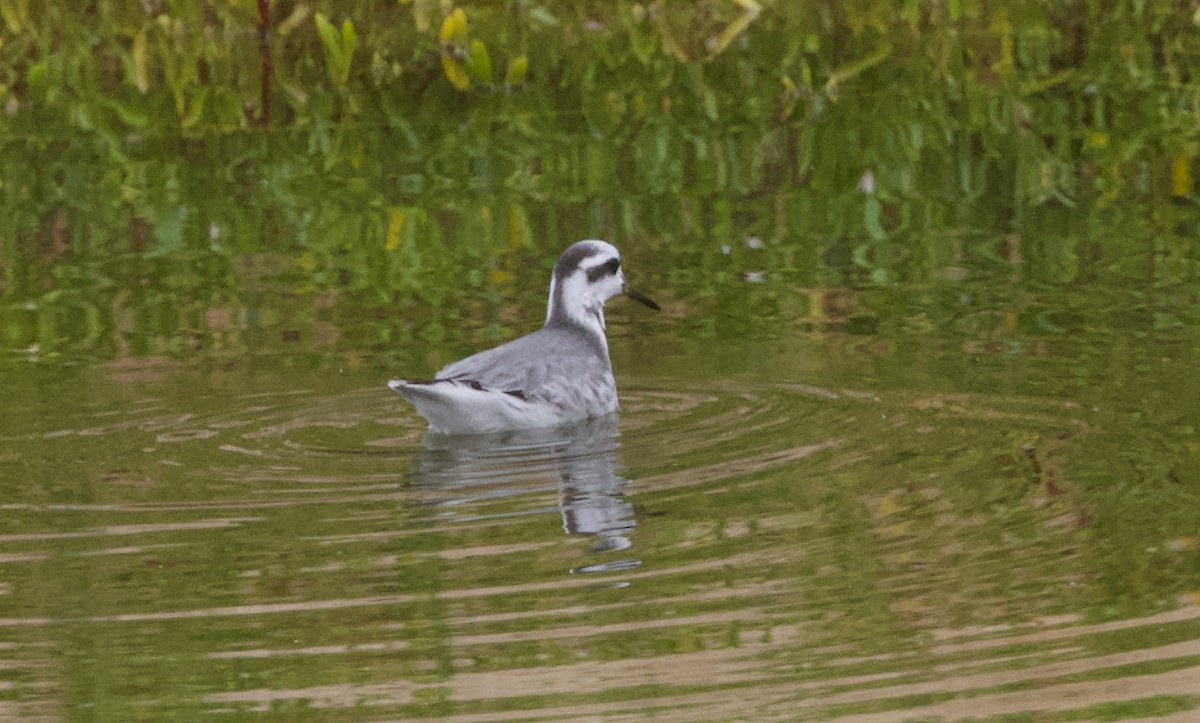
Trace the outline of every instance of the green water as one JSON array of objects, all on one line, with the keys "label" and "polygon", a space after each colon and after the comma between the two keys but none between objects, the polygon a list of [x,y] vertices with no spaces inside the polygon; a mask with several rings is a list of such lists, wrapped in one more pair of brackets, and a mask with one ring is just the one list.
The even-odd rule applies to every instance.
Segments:
[{"label": "green water", "polygon": [[[253,3],[72,4],[0,3],[0,487],[0,720],[502,720],[1191,721],[1200,716],[1200,218],[1195,17],[1182,3],[980,3],[465,3],[466,30],[443,3],[267,3],[267,45],[258,45]],[[538,328],[553,261],[570,242],[596,236],[619,246],[630,283],[663,304],[661,314],[616,298],[606,314],[622,409],[620,423],[480,440],[429,438],[416,412],[383,385]],[[262,85],[262,47],[275,65]]]},{"label": "green water", "polygon": [[[1078,333],[996,328],[974,333],[914,328],[929,290],[855,295],[863,310],[880,308],[877,331],[807,330],[793,319],[779,335],[695,335],[684,322],[627,305],[613,308],[610,334],[624,402],[620,428],[473,448],[422,440],[422,420],[381,384],[392,367],[378,355],[354,368],[282,354],[57,365],[22,363],[5,367],[2,569],[7,717],[120,720],[194,719],[208,713],[285,720],[395,719],[447,715],[466,720],[597,716],[891,720],[1002,716],[1034,711],[1045,720],[1106,719],[1195,710],[1200,650],[1196,529],[1195,330],[1149,333],[1102,324],[1067,306],[1078,292],[1040,291],[1040,305]],[[963,318],[991,315],[963,300]]]}]

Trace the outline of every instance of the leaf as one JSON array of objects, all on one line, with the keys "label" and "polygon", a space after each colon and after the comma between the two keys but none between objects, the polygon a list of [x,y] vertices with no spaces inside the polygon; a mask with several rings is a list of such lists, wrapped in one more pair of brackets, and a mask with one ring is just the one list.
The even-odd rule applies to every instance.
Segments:
[{"label": "leaf", "polygon": [[149,80],[147,56],[147,30],[144,26],[134,38],[132,50],[133,78],[134,84],[143,95],[149,91]]},{"label": "leaf", "polygon": [[536,6],[528,12],[531,18],[545,25],[552,27],[557,27],[560,23],[556,17],[542,6]]},{"label": "leaf", "polygon": [[1171,174],[1172,184],[1172,194],[1177,197],[1187,197],[1190,193],[1192,184],[1191,171],[1191,165],[1193,158],[1192,154],[1182,153],[1175,156],[1172,160],[1172,170]]},{"label": "leaf", "polygon": [[456,8],[444,21],[439,36],[441,44],[441,62],[446,77],[455,88],[463,92],[470,88],[471,82],[466,70],[460,59],[464,54],[468,42],[467,21],[465,14],[461,8]]},{"label": "leaf", "polygon": [[450,82],[457,90],[464,91],[468,90],[471,84],[470,79],[461,63],[452,56],[445,52],[441,55],[442,64],[445,75]]},{"label": "leaf", "polygon": [[509,61],[505,79],[505,83],[510,86],[519,85],[524,82],[528,67],[528,59],[524,54]]},{"label": "leaf", "polygon": [[892,53],[894,49],[891,43],[885,42],[869,55],[838,67],[829,77],[825,85],[826,93],[835,98],[840,84],[885,61]]},{"label": "leaf", "polygon": [[340,43],[340,39],[334,27],[322,13],[318,12],[315,16],[314,20],[320,37],[327,53],[335,53]]},{"label": "leaf", "polygon": [[181,128],[188,129],[194,127],[203,117],[209,90],[208,88],[203,88],[199,91],[191,96],[191,102],[188,111],[181,121]]},{"label": "leaf", "polygon": [[285,37],[288,35],[308,17],[310,10],[305,4],[298,4],[285,19],[276,26],[276,33],[281,37]]},{"label": "leaf", "polygon": [[467,69],[472,77],[479,82],[485,84],[492,84],[492,71],[490,57],[486,47],[482,41],[475,39],[471,44],[467,62]]},{"label": "leaf", "polygon": [[348,82],[353,56],[358,44],[357,35],[352,22],[348,19],[344,21],[339,31],[323,14],[318,12],[314,17],[316,27],[325,50],[328,71],[331,79],[337,87],[345,87]]},{"label": "leaf", "polygon": [[1070,80],[1075,76],[1075,69],[1067,69],[1062,71],[1048,75],[1047,77],[1039,78],[1021,83],[1020,88],[1020,93],[1024,96],[1040,93]]},{"label": "leaf", "polygon": [[336,82],[337,76],[337,68],[339,64],[341,40],[339,33],[323,14],[318,12],[313,18],[325,51],[327,69],[331,78]]},{"label": "leaf", "polygon": [[404,208],[396,208],[391,212],[386,233],[385,249],[389,251],[393,251],[401,244],[401,234],[406,214]]},{"label": "leaf", "polygon": [[761,14],[761,6],[754,0],[734,0],[734,4],[742,8],[742,13],[726,26],[721,33],[710,39],[707,44],[710,55],[718,55],[724,52],[733,40],[745,31],[749,26]]},{"label": "leaf", "polygon": [[439,36],[439,40],[443,45],[449,43],[462,46],[468,42],[468,32],[466,15],[461,8],[457,8],[445,18]]},{"label": "leaf", "polygon": [[412,5],[412,10],[411,12],[415,27],[419,32],[423,33],[429,29],[431,25],[431,16],[434,9],[435,9],[436,3],[429,0],[416,0]]},{"label": "leaf", "polygon": [[801,128],[796,143],[796,171],[797,177],[801,177],[810,172],[812,167],[815,147],[815,132],[813,126],[809,125]]},{"label": "leaf", "polygon": [[348,70],[353,53],[357,49],[358,41],[356,32],[350,19],[346,19],[342,25],[341,34],[341,48],[344,61]]},{"label": "leaf", "polygon": [[115,98],[108,98],[103,101],[105,105],[114,111],[123,123],[131,128],[141,128],[147,126],[150,120],[149,116],[144,109],[123,103]]}]

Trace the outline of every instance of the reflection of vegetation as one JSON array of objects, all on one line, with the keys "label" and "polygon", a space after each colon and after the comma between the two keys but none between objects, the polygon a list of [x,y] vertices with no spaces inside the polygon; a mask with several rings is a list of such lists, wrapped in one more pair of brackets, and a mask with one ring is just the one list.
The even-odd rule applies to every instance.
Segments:
[{"label": "reflection of vegetation", "polygon": [[[1120,2],[1103,9],[1093,3],[854,2],[544,3],[339,2],[213,3],[194,0],[109,4],[1,2],[0,123],[4,168],[0,238],[3,347],[57,349],[63,339],[85,340],[101,354],[160,352],[223,340],[220,318],[236,329],[253,329],[265,277],[287,292],[332,290],[370,309],[399,301],[404,322],[380,323],[385,339],[417,332],[434,336],[462,293],[544,286],[545,267],[526,264],[585,234],[612,236],[638,257],[640,245],[689,270],[670,280],[681,297],[720,298],[727,314],[781,304],[766,285],[747,295],[739,277],[721,271],[740,262],[744,236],[767,239],[771,266],[795,271],[805,283],[840,282],[845,272],[874,283],[935,277],[966,258],[1018,263],[1039,279],[1062,282],[1114,271],[1167,282],[1193,281],[1200,86],[1194,70],[1200,39],[1187,4]],[[253,343],[247,331],[228,343]]]}]

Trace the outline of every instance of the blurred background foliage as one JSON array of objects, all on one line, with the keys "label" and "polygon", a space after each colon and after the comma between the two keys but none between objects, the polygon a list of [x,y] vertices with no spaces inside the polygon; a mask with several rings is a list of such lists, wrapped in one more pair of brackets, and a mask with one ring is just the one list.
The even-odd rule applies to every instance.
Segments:
[{"label": "blurred background foliage", "polygon": [[[700,331],[737,333],[784,312],[819,324],[843,313],[831,289],[956,284],[982,273],[1026,285],[1125,280],[1167,290],[1170,301],[1146,312],[1160,328],[1197,319],[1198,155],[1200,145],[1200,9],[1195,3],[1130,0],[869,0],[589,2],[393,0],[0,0],[0,347],[44,356],[70,352],[112,357],[218,350],[240,352],[283,341],[369,350],[407,339],[441,340],[447,323],[473,318],[477,337],[497,338],[540,317],[546,274],[558,250],[577,238],[601,235],[623,246],[641,286],[658,290]],[[518,318],[497,316],[517,298]]]}]

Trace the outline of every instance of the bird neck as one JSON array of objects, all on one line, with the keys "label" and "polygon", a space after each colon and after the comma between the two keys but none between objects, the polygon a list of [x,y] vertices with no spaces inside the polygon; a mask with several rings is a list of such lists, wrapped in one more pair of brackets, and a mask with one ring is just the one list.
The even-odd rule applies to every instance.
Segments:
[{"label": "bird neck", "polygon": [[608,348],[605,331],[606,327],[603,301],[588,293],[585,287],[575,279],[567,279],[565,283],[560,283],[556,277],[551,283],[545,327],[566,328],[583,333],[597,343],[607,358]]}]

